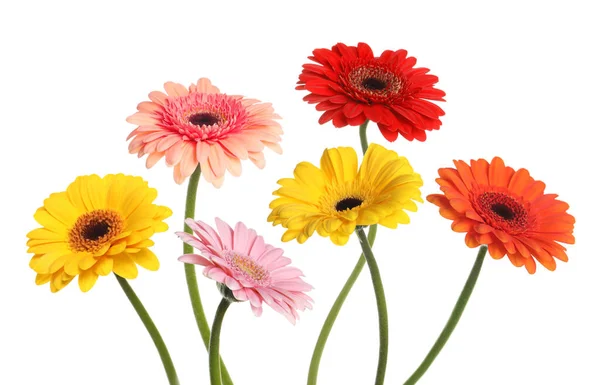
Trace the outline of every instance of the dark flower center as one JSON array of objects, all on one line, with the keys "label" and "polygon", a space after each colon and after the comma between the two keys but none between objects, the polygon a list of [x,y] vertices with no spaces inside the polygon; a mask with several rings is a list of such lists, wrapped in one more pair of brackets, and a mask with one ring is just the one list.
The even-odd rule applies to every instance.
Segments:
[{"label": "dark flower center", "polygon": [[400,95],[402,91],[402,80],[397,74],[385,67],[375,64],[359,65],[350,71],[347,76],[348,85],[351,91],[357,98],[371,102],[376,102]]},{"label": "dark flower center", "polygon": [[215,124],[219,122],[219,117],[211,113],[205,112],[201,112],[203,113],[198,113],[191,115],[188,119],[189,123],[199,126],[204,126],[202,125],[210,126]]},{"label": "dark flower center", "polygon": [[85,213],[78,217],[74,225],[69,231],[68,238],[70,249],[76,252],[95,252],[99,250],[108,242],[116,236],[120,234],[123,228],[123,220],[119,213],[111,210],[95,210],[90,212]]},{"label": "dark flower center", "polygon": [[385,90],[387,85],[386,82],[380,79],[372,77],[363,80],[362,85],[365,89],[375,91],[380,91]]},{"label": "dark flower center", "polygon": [[523,204],[507,194],[499,192],[484,192],[477,197],[476,204],[477,210],[487,224],[495,228],[504,230],[510,233],[521,233],[528,230],[530,226],[528,211]]},{"label": "dark flower center", "polygon": [[358,198],[351,197],[343,199],[336,204],[335,209],[338,211],[342,211],[355,208],[356,207],[360,206],[363,202],[364,201]]},{"label": "dark flower center", "polygon": [[510,207],[502,203],[496,203],[491,205],[491,210],[505,220],[509,221],[513,219],[515,216],[515,214]]},{"label": "dark flower center", "polygon": [[106,220],[101,220],[99,221],[93,221],[88,224],[83,228],[82,233],[83,238],[90,241],[95,241],[109,233],[110,227]]}]

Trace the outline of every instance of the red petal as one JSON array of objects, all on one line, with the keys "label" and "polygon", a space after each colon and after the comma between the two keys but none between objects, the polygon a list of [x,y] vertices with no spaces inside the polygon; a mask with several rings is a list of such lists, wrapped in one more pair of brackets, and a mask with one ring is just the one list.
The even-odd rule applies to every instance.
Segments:
[{"label": "red petal", "polygon": [[353,118],[359,115],[363,112],[363,106],[359,104],[352,102],[348,102],[348,103],[344,105],[343,110],[344,113],[347,118]]},{"label": "red petal", "polygon": [[380,130],[385,139],[389,141],[389,142],[393,142],[397,139],[398,135],[398,131],[392,131],[388,129],[384,126],[380,124],[378,124],[378,127]]}]

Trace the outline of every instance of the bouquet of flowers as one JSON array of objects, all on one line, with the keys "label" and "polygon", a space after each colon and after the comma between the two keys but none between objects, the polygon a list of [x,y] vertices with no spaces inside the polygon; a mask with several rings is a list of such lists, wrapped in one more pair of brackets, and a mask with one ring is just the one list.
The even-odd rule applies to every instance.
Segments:
[{"label": "bouquet of flowers", "polygon": [[[368,142],[367,134],[380,135],[388,141],[426,141],[428,133],[441,129],[445,92],[435,87],[439,79],[426,68],[416,66],[417,60],[402,49],[375,54],[365,42],[354,46],[338,43],[330,49],[315,49],[299,75],[296,89],[305,92],[304,99],[322,113],[317,123],[347,129],[358,126],[357,146],[325,148],[320,159],[302,162],[277,182],[268,218],[256,218],[282,228],[282,242],[296,241],[301,244],[318,235],[341,247],[356,235],[361,248],[359,259],[330,310],[316,339],[306,384],[315,385],[324,348],[342,306],[366,264],[371,277],[379,324],[378,364],[373,377],[376,385],[384,384],[387,366],[389,327],[384,284],[373,249],[378,226],[393,229],[409,223],[424,200],[438,207],[440,215],[451,222],[451,230],[465,234],[466,247],[478,248],[471,271],[444,328],[422,362],[404,384],[413,385],[423,376],[452,334],[466,306],[487,254],[496,260],[506,257],[514,265],[535,274],[538,264],[551,271],[557,268],[556,260],[568,261],[565,244],[573,244],[574,217],[567,212],[569,205],[545,190],[545,184],[531,176],[527,168],[506,165],[500,156],[489,159],[454,160],[453,164],[440,165],[438,183],[440,192],[422,196],[423,179],[407,158],[384,146]],[[211,385],[230,385],[234,383],[220,355],[220,336],[225,313],[232,303],[247,302],[255,316],[261,316],[264,303],[294,324],[299,318],[299,312],[313,308],[312,287],[285,252],[242,222],[230,223],[196,213],[197,190],[200,179],[218,189],[228,178],[241,176],[242,164],[249,160],[259,168],[265,167],[264,149],[281,154],[282,120],[270,103],[222,92],[205,77],[187,86],[167,81],[163,91],[152,91],[126,121],[136,126],[129,135],[129,152],[145,158],[147,169],[163,162],[172,169],[175,183],[189,185],[185,202],[185,224],[172,236],[181,238],[183,251],[160,257],[161,263],[181,262],[196,322],[207,350]],[[62,191],[50,194],[33,216],[40,226],[28,233],[27,252],[32,254],[30,265],[38,285],[48,285],[52,292],[59,292],[75,279],[82,292],[92,289],[100,276],[114,276],[135,309],[156,346],[170,385],[179,384],[176,369],[162,336],[128,281],[137,277],[139,267],[152,271],[159,270],[159,259],[152,250],[154,234],[169,230],[165,221],[173,212],[158,198],[158,192],[139,176],[113,174],[79,176]],[[222,296],[210,328],[197,284],[196,265],[201,267],[203,275],[216,282],[216,290],[203,296]],[[339,290],[331,286],[319,290]]]}]

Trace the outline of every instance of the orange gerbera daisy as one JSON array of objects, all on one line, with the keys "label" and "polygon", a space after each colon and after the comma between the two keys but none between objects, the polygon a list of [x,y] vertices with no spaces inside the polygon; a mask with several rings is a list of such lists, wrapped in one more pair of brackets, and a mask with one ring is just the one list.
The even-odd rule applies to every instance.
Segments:
[{"label": "orange gerbera daisy", "polygon": [[166,94],[156,90],[149,94],[150,101],[141,102],[137,107],[138,112],[127,118],[127,122],[140,125],[131,132],[127,139],[133,138],[129,145],[129,153],[137,153],[140,158],[147,154],[146,167],[151,168],[164,156],[167,166],[174,166],[174,179],[179,184],[183,183],[194,171],[200,165],[204,178],[218,188],[222,185],[226,169],[235,177],[241,174],[241,160],[250,159],[259,169],[265,166],[263,150],[266,146],[277,153],[282,153],[280,145],[282,130],[280,124],[274,120],[280,118],[274,111],[270,103],[261,103],[257,100],[231,95],[222,94],[208,79],[202,78],[188,87],[168,81],[164,86]]},{"label": "orange gerbera daisy", "polygon": [[444,194],[434,194],[427,197],[428,201],[440,207],[440,214],[445,218],[453,220],[452,229],[457,232],[466,232],[465,241],[468,246],[473,248],[483,244],[488,245],[490,254],[494,259],[500,259],[507,255],[512,263],[518,267],[525,266],[528,272],[532,274],[536,271],[536,260],[552,272],[557,266],[554,258],[567,262],[566,248],[557,242],[571,244],[575,242],[573,231],[575,218],[565,211],[570,207],[567,203],[557,200],[557,194],[544,194],[545,184],[532,178],[526,169],[515,170],[506,166],[501,158],[495,157],[490,164],[484,159],[470,160],[470,167],[465,161],[454,161],[456,168],[439,168],[440,177],[436,180]]}]

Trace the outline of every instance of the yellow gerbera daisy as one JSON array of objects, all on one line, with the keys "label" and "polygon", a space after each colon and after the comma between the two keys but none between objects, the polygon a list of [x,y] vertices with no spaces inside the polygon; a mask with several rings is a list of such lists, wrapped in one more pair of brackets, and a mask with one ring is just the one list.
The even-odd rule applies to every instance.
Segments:
[{"label": "yellow gerbera daisy", "polygon": [[42,227],[28,233],[28,253],[34,253],[29,266],[37,273],[36,282],[39,286],[49,282],[51,291],[56,292],[65,287],[75,276],[79,276],[78,282],[81,290],[85,292],[93,287],[99,275],[105,276],[112,272],[124,278],[131,279],[136,277],[138,272],[136,264],[153,271],[159,269],[159,261],[153,252],[147,249],[155,243],[149,239],[154,233],[166,231],[169,227],[162,221],[171,215],[172,211],[168,207],[152,204],[158,193],[140,177],[128,176],[117,174],[101,178],[97,175],[81,176],[68,186],[66,191],[52,194],[36,212],[34,218]]},{"label": "yellow gerbera daisy", "polygon": [[325,237],[329,236],[334,244],[344,245],[357,226],[365,226],[379,224],[391,228],[396,228],[398,224],[409,224],[409,217],[403,210],[416,211],[417,207],[414,201],[423,202],[419,188],[423,185],[420,175],[414,172],[407,159],[377,144],[370,144],[359,170],[357,156],[355,149],[348,147],[341,147],[325,150],[321,158],[320,168],[308,162],[299,162],[294,171],[294,178],[285,178],[278,181],[281,187],[272,194],[280,197],[271,202],[270,207],[272,211],[267,220],[275,225],[281,224],[287,230],[282,237],[282,241],[289,241],[295,239],[300,243],[305,242],[316,230],[318,234]]}]

